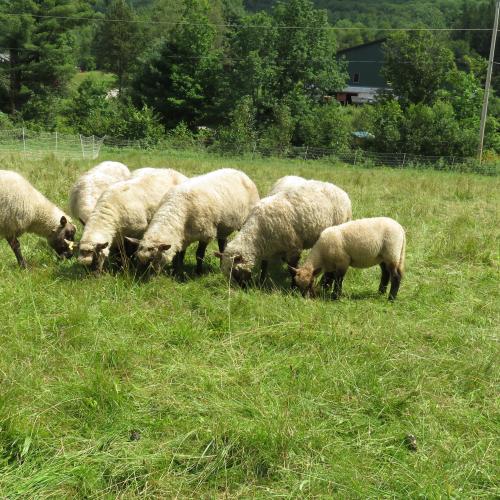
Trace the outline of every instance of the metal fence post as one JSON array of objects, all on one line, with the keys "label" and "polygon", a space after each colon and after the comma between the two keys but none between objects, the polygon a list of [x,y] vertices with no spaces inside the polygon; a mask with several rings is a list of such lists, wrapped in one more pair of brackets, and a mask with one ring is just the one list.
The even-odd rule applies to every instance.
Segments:
[{"label": "metal fence post", "polygon": [[23,146],[23,152],[26,152],[26,146],[25,133],[25,129],[23,126],[22,130]]},{"label": "metal fence post", "polygon": [[55,135],[55,151],[57,154],[58,148],[58,133],[56,130]]},{"label": "metal fence post", "polygon": [[405,165],[406,155],[406,153],[403,154],[403,158],[402,167],[406,166]]},{"label": "metal fence post", "polygon": [[84,146],[83,143],[82,135],[80,134],[79,134],[81,146],[82,156],[82,158],[85,158]]},{"label": "metal fence post", "polygon": [[353,165],[356,165],[357,161],[357,154],[358,150],[356,149],[354,153],[354,160]]}]

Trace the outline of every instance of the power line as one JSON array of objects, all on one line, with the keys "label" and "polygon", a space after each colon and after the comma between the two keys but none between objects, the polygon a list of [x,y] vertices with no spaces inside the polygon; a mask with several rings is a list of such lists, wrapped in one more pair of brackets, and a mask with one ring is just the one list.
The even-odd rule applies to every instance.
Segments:
[{"label": "power line", "polygon": [[94,17],[61,16],[51,15],[34,14],[16,13],[3,13],[2,15],[14,17],[29,16],[42,19],[58,19],[65,20],[86,21],[105,22],[154,25],[169,25],[174,26],[178,25],[203,26],[208,26],[234,28],[276,29],[285,29],[289,30],[300,29],[318,30],[349,31],[373,31],[378,32],[385,31],[389,32],[398,31],[423,31],[446,32],[462,31],[491,32],[490,28],[387,28],[365,27],[348,27],[326,26],[321,27],[300,25],[294,26],[281,25],[277,26],[273,25],[248,25],[224,23],[213,24],[211,23],[193,23],[185,21],[153,21],[138,19],[133,20],[117,19],[110,19]]}]

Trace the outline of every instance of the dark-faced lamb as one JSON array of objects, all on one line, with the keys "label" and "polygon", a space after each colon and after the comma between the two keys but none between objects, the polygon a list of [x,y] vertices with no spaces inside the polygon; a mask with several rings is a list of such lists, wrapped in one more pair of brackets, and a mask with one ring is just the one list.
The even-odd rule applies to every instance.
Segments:
[{"label": "dark-faced lamb", "polygon": [[393,219],[385,217],[377,217],[352,221],[333,227],[324,230],[302,266],[295,270],[295,282],[301,291],[306,295],[314,295],[313,285],[315,276],[324,273],[323,286],[329,289],[333,281],[333,298],[337,298],[341,295],[343,278],[349,267],[364,268],[380,265],[381,273],[379,292],[385,295],[390,280],[391,284],[389,299],[394,300],[397,295],[404,270],[406,237],[403,227]]}]

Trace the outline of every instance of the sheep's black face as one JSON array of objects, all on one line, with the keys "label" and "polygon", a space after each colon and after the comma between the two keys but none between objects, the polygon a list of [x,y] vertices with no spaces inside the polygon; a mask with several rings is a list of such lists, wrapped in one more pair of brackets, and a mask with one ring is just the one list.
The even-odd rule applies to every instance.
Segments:
[{"label": "sheep's black face", "polygon": [[248,270],[240,267],[234,267],[231,274],[233,280],[240,286],[243,288],[246,288],[252,277],[252,273]]},{"label": "sheep's black face", "polygon": [[62,215],[59,227],[55,230],[53,232],[51,236],[48,240],[50,246],[51,246],[60,258],[71,258],[73,255],[75,246],[74,241],[76,232],[76,228],[72,223],[68,221],[66,217]]}]

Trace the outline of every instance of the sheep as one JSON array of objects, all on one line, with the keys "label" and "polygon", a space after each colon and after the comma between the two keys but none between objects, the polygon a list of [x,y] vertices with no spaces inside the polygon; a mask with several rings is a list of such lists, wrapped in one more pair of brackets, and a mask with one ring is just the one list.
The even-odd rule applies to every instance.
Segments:
[{"label": "sheep", "polygon": [[357,268],[366,268],[379,264],[382,272],[379,290],[380,294],[385,294],[389,280],[392,282],[388,300],[394,300],[397,295],[404,270],[406,238],[404,229],[399,223],[389,217],[377,217],[361,219],[344,223],[338,226],[325,229],[312,249],[305,262],[300,268],[295,270],[295,282],[304,295],[314,295],[313,288],[314,277],[324,271],[323,287],[329,288],[334,281],[333,299],[339,298],[342,290],[342,281],[349,266]]},{"label": "sheep", "polygon": [[76,228],[72,223],[70,218],[30,184],[24,177],[14,171],[0,170],[0,236],[5,237],[16,257],[18,264],[21,268],[26,268],[27,264],[22,254],[18,238],[25,232],[33,233],[46,238],[49,244],[55,251],[59,257],[68,258],[72,256]]},{"label": "sheep", "polygon": [[101,194],[109,187],[116,182],[128,179],[131,175],[127,166],[119,162],[109,161],[104,161],[99,164],[82,175],[73,186],[70,193],[70,213],[84,225],[89,218]]},{"label": "sheep", "polygon": [[285,176],[277,180],[273,185],[268,195],[269,196],[276,194],[281,191],[284,191],[297,188],[307,183],[307,180],[299,176],[289,175],[290,176]]},{"label": "sheep", "polygon": [[143,263],[151,263],[157,268],[174,262],[174,273],[181,275],[186,248],[193,242],[199,242],[196,254],[196,272],[201,275],[203,268],[203,261],[208,243],[217,238],[220,252],[224,251],[227,238],[233,231],[240,229],[253,206],[259,201],[258,191],[252,180],[244,173],[235,169],[224,168],[190,179],[170,192],[152,220],[138,248],[137,257]]},{"label": "sheep", "polygon": [[262,199],[253,209],[238,235],[228,245],[226,251],[215,254],[221,258],[221,270],[227,277],[231,277],[239,284],[245,287],[251,276],[252,270],[259,262],[261,265],[261,280],[265,277],[267,270],[267,260],[276,257],[281,257],[292,267],[297,265],[302,250],[312,247],[323,230],[329,226],[342,223],[351,219],[352,214],[350,197],[340,188],[330,183],[311,180],[302,183],[296,187],[288,189]]},{"label": "sheep", "polygon": [[102,194],[85,227],[79,246],[78,262],[100,272],[112,248],[121,250],[125,247],[124,237],[141,238],[165,194],[175,186],[185,181],[187,177],[172,169],[150,168],[143,168],[133,172],[130,179],[113,184]]}]

